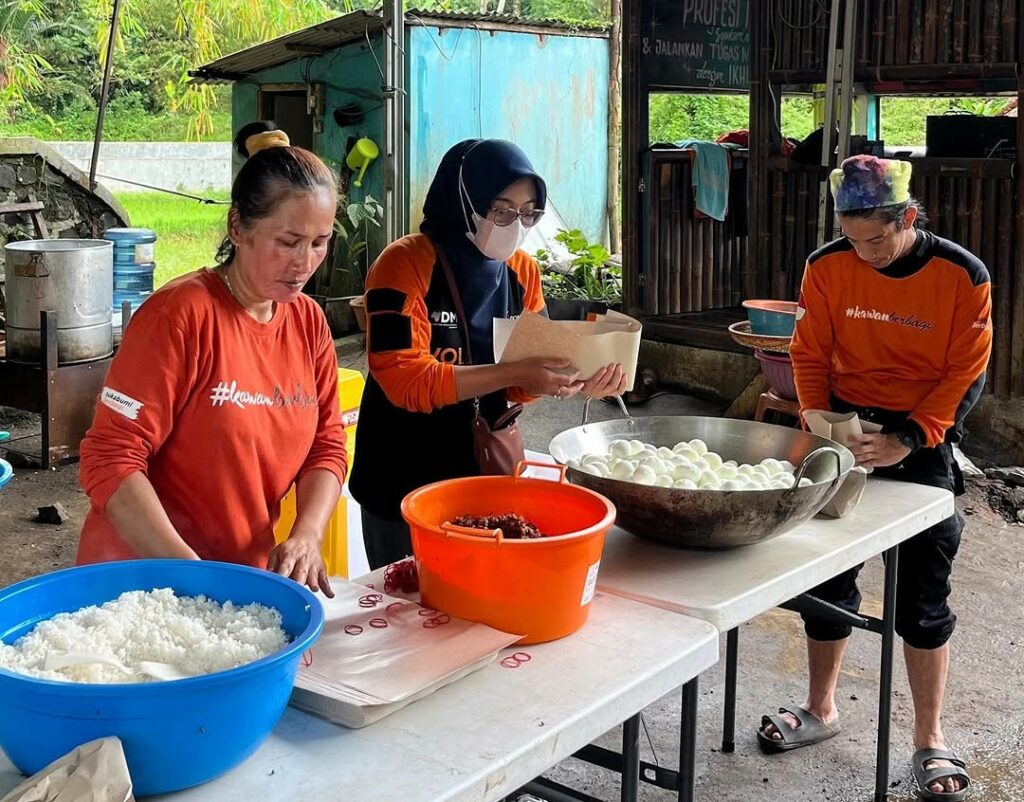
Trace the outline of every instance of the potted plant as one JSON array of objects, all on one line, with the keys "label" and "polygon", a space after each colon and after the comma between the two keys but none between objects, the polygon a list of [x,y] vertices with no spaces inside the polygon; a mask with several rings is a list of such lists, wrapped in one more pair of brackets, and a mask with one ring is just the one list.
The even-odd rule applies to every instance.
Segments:
[{"label": "potted plant", "polygon": [[332,333],[336,338],[357,329],[365,331],[365,313],[362,303],[364,284],[369,265],[368,258],[371,235],[382,226],[384,208],[373,196],[368,195],[361,201],[351,201],[339,207],[334,223],[335,234],[330,251],[313,278],[311,295],[324,307]]},{"label": "potted plant", "polygon": [[621,266],[613,262],[607,249],[599,243],[591,243],[579,229],[559,231],[555,239],[567,249],[571,258],[561,262],[555,261],[552,254],[544,249],[534,254],[542,271],[543,290],[549,315],[552,319],[571,320],[585,320],[589,313],[603,313],[621,307],[622,293],[622,277]]}]

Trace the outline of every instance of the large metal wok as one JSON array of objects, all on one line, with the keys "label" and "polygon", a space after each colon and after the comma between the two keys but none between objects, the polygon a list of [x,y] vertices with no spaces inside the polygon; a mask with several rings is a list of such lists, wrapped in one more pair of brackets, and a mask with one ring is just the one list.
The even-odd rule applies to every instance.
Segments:
[{"label": "large metal wok", "polygon": [[584,424],[557,435],[550,443],[550,454],[562,465],[591,453],[605,454],[614,439],[633,439],[670,448],[679,442],[699,438],[726,460],[755,464],[767,458],[787,460],[798,467],[797,478],[811,478],[813,485],[785,490],[738,491],[683,490],[657,487],[599,477],[571,468],[567,471],[571,481],[609,497],[618,510],[617,524],[635,535],[674,546],[707,549],[723,549],[757,543],[789,531],[817,514],[831,500],[855,462],[852,452],[835,442],[794,429],[733,419],[682,416],[636,417],[588,423],[585,411]]}]

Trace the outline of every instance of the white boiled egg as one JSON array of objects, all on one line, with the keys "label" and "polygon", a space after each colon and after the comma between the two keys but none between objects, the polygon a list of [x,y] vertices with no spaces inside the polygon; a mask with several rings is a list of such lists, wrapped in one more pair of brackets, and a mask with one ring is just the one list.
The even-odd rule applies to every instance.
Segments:
[{"label": "white boiled egg", "polygon": [[689,461],[693,461],[699,458],[700,456],[687,442],[677,444],[673,449],[673,452],[678,456],[686,458]]},{"label": "white boiled egg", "polygon": [[706,455],[709,451],[708,447],[704,441],[695,438],[689,442],[690,447],[700,456]]},{"label": "white boiled egg", "polygon": [[686,479],[675,480],[673,484],[673,489],[694,490],[698,489],[698,485],[693,481]]},{"label": "white boiled egg", "polygon": [[580,461],[581,465],[585,465],[595,463],[597,462],[606,463],[606,455],[592,453],[588,453],[581,458]]},{"label": "white boiled egg", "polygon": [[721,486],[721,490],[726,491],[741,491],[747,489],[747,485],[744,483],[733,479],[722,482]]},{"label": "white boiled egg", "polygon": [[726,465],[723,464],[714,471],[721,481],[736,480],[739,476],[738,470],[732,466]]},{"label": "white boiled egg", "polygon": [[657,448],[656,452],[659,457],[663,459],[671,459],[674,455],[674,451],[668,447],[662,446]]},{"label": "white boiled egg", "polygon": [[649,467],[645,465],[641,465],[632,473],[631,482],[649,486],[654,484],[657,478],[657,474]]},{"label": "white boiled egg", "polygon": [[645,448],[645,444],[641,441],[634,439],[629,441],[631,453],[635,455],[641,451]]},{"label": "white boiled egg", "polygon": [[622,439],[618,439],[611,442],[608,448],[608,453],[609,455],[620,459],[629,457],[632,453],[632,448],[630,442]]},{"label": "white boiled egg", "polygon": [[702,476],[701,470],[697,467],[689,463],[675,466],[673,476],[676,481],[688,481],[692,483],[698,482]]},{"label": "white boiled egg", "polygon": [[634,471],[634,466],[627,460],[616,459],[609,465],[609,469],[611,478],[622,481],[628,481],[632,478]]},{"label": "white boiled egg", "polygon": [[654,483],[656,487],[668,488],[672,487],[673,483],[673,479],[669,476],[665,475],[658,475],[656,478]]},{"label": "white boiled egg", "polygon": [[723,460],[719,454],[710,451],[703,456],[704,461],[714,470],[722,466],[723,464]]},{"label": "white boiled egg", "polygon": [[809,487],[813,485],[813,483],[809,478],[804,478],[800,480],[799,485],[801,488],[805,487]]},{"label": "white boiled egg", "polygon": [[784,460],[779,463],[784,471],[791,474],[795,474],[796,468],[791,462]]}]

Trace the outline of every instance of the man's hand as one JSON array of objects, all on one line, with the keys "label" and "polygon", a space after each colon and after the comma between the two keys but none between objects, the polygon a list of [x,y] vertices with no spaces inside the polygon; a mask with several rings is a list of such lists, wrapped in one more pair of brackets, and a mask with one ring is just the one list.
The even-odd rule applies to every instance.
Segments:
[{"label": "man's hand", "polygon": [[858,465],[869,469],[889,467],[900,463],[911,453],[910,449],[900,443],[895,434],[862,434],[851,436],[850,441],[850,446]]}]

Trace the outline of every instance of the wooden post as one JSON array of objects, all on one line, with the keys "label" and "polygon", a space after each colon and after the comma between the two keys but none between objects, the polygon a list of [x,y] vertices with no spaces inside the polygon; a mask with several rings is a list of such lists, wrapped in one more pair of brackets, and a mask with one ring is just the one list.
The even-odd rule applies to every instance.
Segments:
[{"label": "wooden post", "polygon": [[[1021,204],[1024,197],[1024,170],[1021,163],[1024,159],[1024,125],[1017,121],[1016,191],[1014,207],[1016,211],[1016,241],[1015,259],[1011,266],[1014,277],[1012,289],[1012,306],[1013,328],[1008,334],[1011,338],[1011,395],[1018,399],[1024,397],[1024,278],[1022,264],[1022,251],[1024,251],[1024,209]],[[1024,52],[1024,0],[1016,0],[1017,40],[1016,53],[1018,60]],[[1024,108],[1024,72],[1018,66],[1018,108]]]},{"label": "wooden post", "polygon": [[639,0],[624,0],[622,10],[623,74],[622,80],[623,108],[622,189],[623,225],[624,307],[628,313],[637,314],[646,311],[643,302],[644,290],[643,259],[640,228],[642,224],[642,170],[641,159],[648,142],[648,99],[646,87],[641,85],[640,65]]},{"label": "wooden post", "polygon": [[1011,348],[1015,323],[1012,317],[1014,288],[1013,264],[1011,255],[1013,251],[1013,182],[1009,179],[1001,182],[998,204],[998,239],[994,283],[994,300],[996,311],[994,322],[996,378],[995,387],[997,395],[1001,398],[1007,399],[1011,396],[1013,384],[1013,374],[1011,362]]},{"label": "wooden post", "polygon": [[610,0],[611,27],[609,45],[608,138],[607,154],[608,158],[607,173],[607,195],[606,214],[608,219],[609,249],[612,253],[618,253],[621,247],[619,220],[620,143],[621,133],[621,100],[620,83],[622,19],[622,7],[621,0]]},{"label": "wooden post", "polygon": [[89,189],[94,191],[97,185],[96,180],[100,144],[102,139],[107,103],[109,98],[109,88],[112,71],[121,4],[121,0],[113,0],[110,24],[101,89],[101,93],[95,129],[89,176]]},{"label": "wooden post", "polygon": [[1017,33],[1018,17],[1016,0],[1003,0],[1001,16],[1002,32],[1002,62],[1011,64],[1017,62]]},{"label": "wooden post", "polygon": [[911,4],[911,32],[910,55],[910,62],[914,64],[918,64],[922,63],[924,56],[924,0],[910,0]]}]

